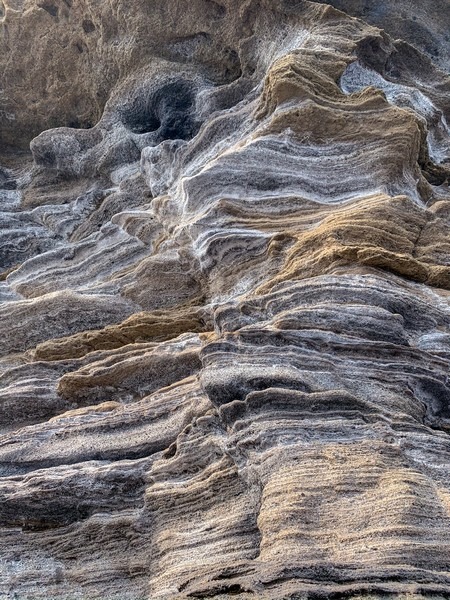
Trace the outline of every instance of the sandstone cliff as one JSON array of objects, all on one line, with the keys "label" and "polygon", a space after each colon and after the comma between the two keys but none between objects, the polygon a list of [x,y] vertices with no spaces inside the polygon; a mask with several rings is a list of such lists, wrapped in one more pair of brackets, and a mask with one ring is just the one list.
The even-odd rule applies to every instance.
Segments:
[{"label": "sandstone cliff", "polygon": [[289,0],[0,0],[0,600],[164,600],[196,598],[285,599],[450,597],[450,134],[450,1],[338,0],[327,4]]}]

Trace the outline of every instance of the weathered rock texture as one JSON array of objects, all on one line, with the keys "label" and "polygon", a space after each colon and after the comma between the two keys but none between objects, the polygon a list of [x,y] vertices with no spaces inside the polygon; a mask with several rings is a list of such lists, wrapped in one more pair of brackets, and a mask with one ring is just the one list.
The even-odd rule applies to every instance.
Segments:
[{"label": "weathered rock texture", "polygon": [[297,0],[1,0],[0,9],[0,600],[161,600],[234,596],[242,599],[361,598],[448,598],[450,594],[450,161],[449,2],[340,0],[329,5]]}]

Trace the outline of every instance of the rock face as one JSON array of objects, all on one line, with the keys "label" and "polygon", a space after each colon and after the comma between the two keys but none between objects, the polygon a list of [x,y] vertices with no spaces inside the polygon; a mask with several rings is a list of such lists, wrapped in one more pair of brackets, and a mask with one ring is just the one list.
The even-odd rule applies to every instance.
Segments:
[{"label": "rock face", "polygon": [[339,0],[325,4],[292,0],[198,0],[182,1],[4,0],[0,3],[0,600],[162,600],[234,596],[242,599],[371,598],[447,598],[450,594],[450,153],[449,2]]}]

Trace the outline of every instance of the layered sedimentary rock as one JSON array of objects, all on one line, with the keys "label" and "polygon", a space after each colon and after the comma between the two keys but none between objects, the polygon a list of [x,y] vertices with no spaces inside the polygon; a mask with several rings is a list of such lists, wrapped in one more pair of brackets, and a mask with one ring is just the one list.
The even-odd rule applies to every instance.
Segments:
[{"label": "layered sedimentary rock", "polygon": [[338,2],[327,4],[289,0],[124,2],[4,0],[0,4],[0,434],[0,599],[108,600],[215,598],[446,598],[450,593],[450,191],[450,104],[448,3]]}]

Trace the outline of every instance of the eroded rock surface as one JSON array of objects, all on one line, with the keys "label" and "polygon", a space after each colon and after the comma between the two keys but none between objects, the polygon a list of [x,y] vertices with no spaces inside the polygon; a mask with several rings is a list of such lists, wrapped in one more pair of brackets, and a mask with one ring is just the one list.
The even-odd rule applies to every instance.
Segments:
[{"label": "eroded rock surface", "polygon": [[313,2],[285,0],[210,0],[137,2],[78,0],[2,0],[0,8],[0,600],[164,600],[213,597],[250,599],[363,598],[447,598],[450,594],[450,154],[449,1],[434,2]]}]

